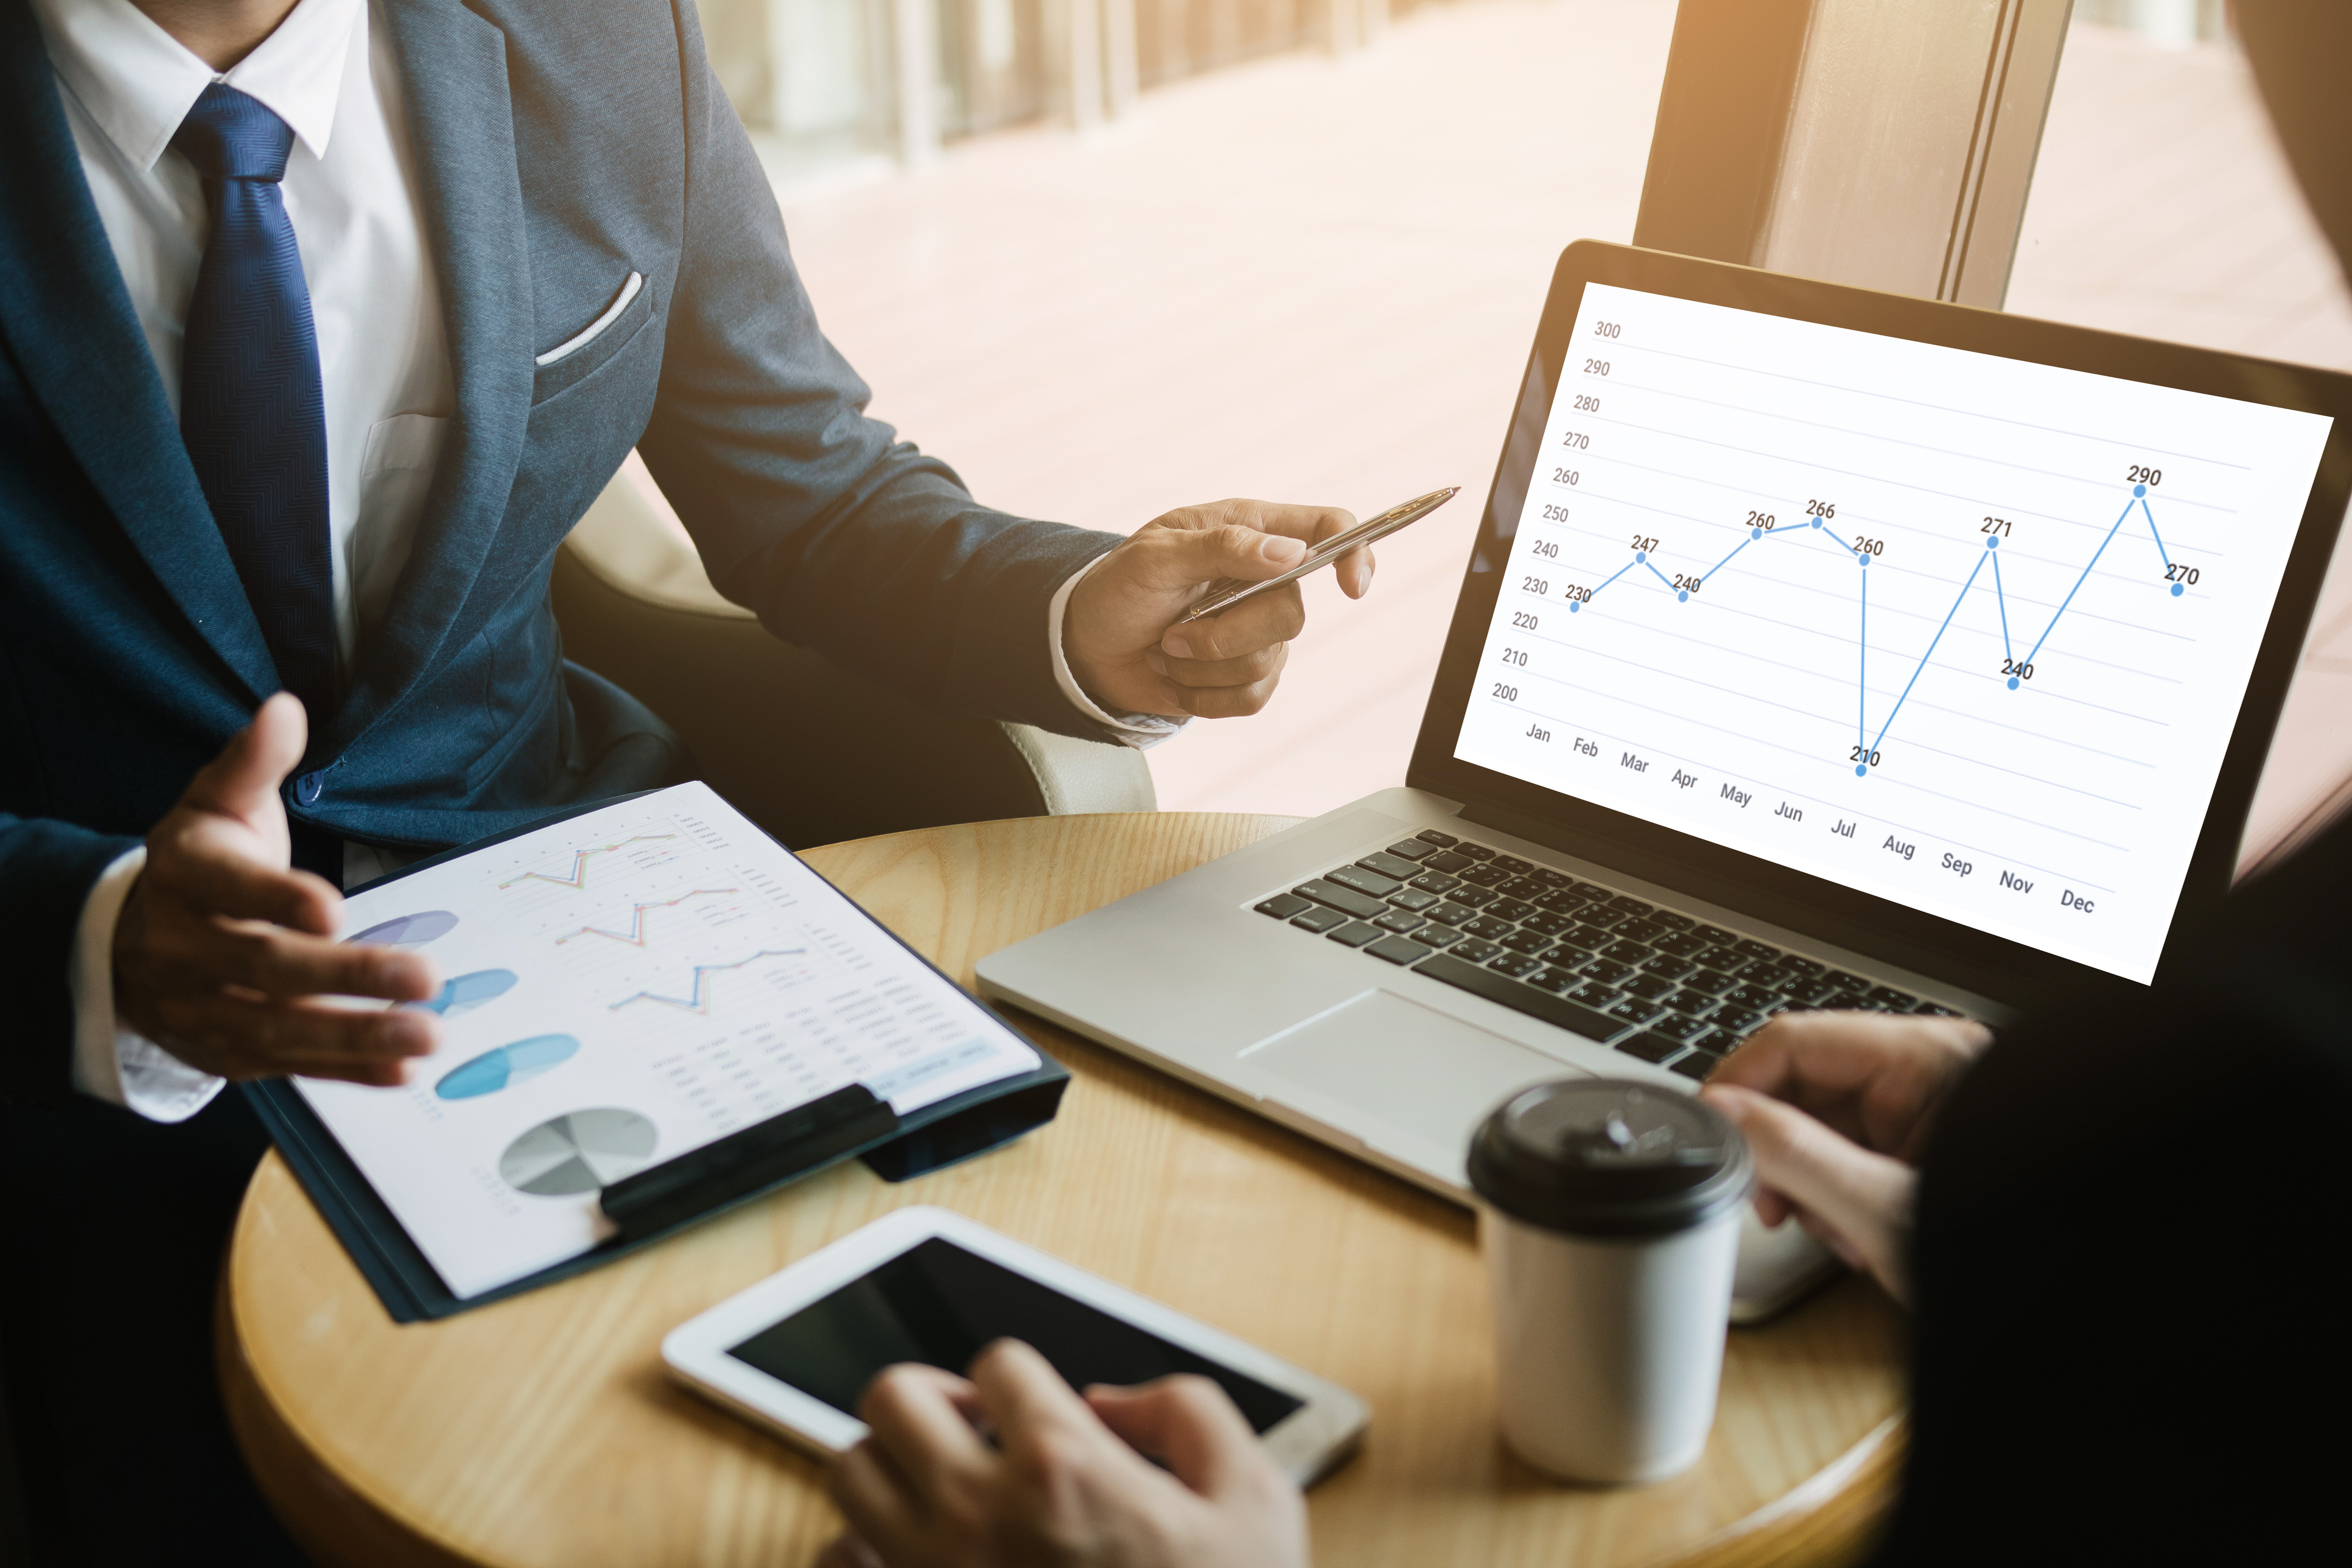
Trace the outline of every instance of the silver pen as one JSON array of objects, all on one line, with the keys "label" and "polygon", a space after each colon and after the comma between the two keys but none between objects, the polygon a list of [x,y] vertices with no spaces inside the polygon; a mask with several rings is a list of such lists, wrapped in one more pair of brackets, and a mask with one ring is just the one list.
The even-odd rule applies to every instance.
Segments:
[{"label": "silver pen", "polygon": [[1266,581],[1249,583],[1229,578],[1209,584],[1202,595],[1175,624],[1181,625],[1223,612],[1254,595],[1307,575],[1350,551],[1391,534],[1433,511],[1459,492],[1460,487],[1450,487],[1408,500],[1357,524],[1314,547],[1302,563]]}]

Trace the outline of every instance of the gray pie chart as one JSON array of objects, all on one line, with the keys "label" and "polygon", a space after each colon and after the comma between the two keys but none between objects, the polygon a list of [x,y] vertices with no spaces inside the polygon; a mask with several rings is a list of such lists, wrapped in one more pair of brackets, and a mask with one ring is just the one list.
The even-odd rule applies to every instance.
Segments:
[{"label": "gray pie chart", "polygon": [[649,1166],[658,1136],[655,1124],[642,1114],[624,1110],[603,1108],[568,1112],[535,1126],[514,1140],[500,1157],[500,1175],[517,1190],[532,1195],[561,1196],[597,1191]]}]

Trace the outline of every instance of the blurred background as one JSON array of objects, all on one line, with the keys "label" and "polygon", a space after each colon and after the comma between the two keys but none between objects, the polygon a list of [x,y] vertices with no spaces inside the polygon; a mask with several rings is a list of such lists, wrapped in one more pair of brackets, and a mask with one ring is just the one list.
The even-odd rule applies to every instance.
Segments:
[{"label": "blurred background", "polygon": [[[1314,814],[1400,782],[1554,258],[1573,238],[1631,238],[1675,5],[1658,0],[701,0],[712,61],[776,182],[798,259],[825,329],[876,389],[874,412],[957,467],[982,500],[1013,511],[1126,533],[1168,507],[1236,494],[1340,505],[1363,515],[1444,483],[1465,487],[1447,510],[1384,546],[1372,597],[1351,605],[1321,578],[1281,693],[1257,719],[1200,723],[1149,754],[1162,807]],[[2352,301],[2274,147],[2221,0],[2076,0],[2006,305],[2012,311],[2352,370]]]}]

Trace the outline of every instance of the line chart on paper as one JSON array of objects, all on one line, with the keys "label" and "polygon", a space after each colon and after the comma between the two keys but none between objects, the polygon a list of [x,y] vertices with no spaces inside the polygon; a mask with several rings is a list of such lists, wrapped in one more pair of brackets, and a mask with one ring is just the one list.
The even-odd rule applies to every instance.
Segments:
[{"label": "line chart on paper", "polygon": [[583,937],[599,937],[631,947],[644,948],[648,942],[648,917],[657,911],[677,909],[681,905],[703,899],[735,896],[743,890],[733,887],[716,889],[694,889],[671,899],[635,904],[619,930],[590,923],[555,938],[558,947]]},{"label": "line chart on paper", "polygon": [[[607,843],[573,849],[570,868],[560,871],[530,869],[495,884],[502,891],[530,883],[578,890],[587,888],[590,869],[602,857],[621,855],[636,869],[645,869],[671,858],[680,845],[680,836],[674,832],[635,835]],[[660,845],[664,848],[651,851],[637,850],[639,845]]]},{"label": "line chart on paper", "polygon": [[610,1011],[617,1012],[636,1003],[650,1003],[672,1009],[708,1016],[709,1012],[713,976],[740,970],[764,960],[804,955],[808,950],[804,946],[786,949],[764,949],[732,962],[694,965],[686,996],[671,995],[643,989],[609,1005]]},{"label": "line chart on paper", "polygon": [[641,843],[676,841],[676,834],[634,836],[614,843],[574,850],[571,869],[566,874],[551,874],[537,871],[528,871],[498,885],[502,890],[524,881],[535,881],[578,889],[585,887],[587,868],[596,857],[623,851]]},{"label": "line chart on paper", "polygon": [[1516,524],[1501,520],[1500,584],[1456,753],[1465,760],[2123,973],[2152,970],[2291,551],[2327,426],[2316,416],[2131,381],[1593,284],[1587,286]]}]

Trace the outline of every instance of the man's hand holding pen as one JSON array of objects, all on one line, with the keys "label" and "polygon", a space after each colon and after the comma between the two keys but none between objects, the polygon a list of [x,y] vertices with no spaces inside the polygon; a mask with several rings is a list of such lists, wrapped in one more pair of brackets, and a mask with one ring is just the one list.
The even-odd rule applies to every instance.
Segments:
[{"label": "man's hand holding pen", "polygon": [[[1255,713],[1265,706],[1279,682],[1289,642],[1304,626],[1305,611],[1297,585],[1290,583],[1255,595],[1220,616],[1176,626],[1205,584],[1229,578],[1255,583],[1276,577],[1304,561],[1310,547],[1355,524],[1345,510],[1237,500],[1173,510],[1148,524],[1101,559],[1070,594],[1062,627],[1065,654],[1082,690],[1113,711],[1217,718]],[[1336,565],[1341,588],[1352,599],[1369,592],[1374,568],[1369,549],[1342,555]]]}]

